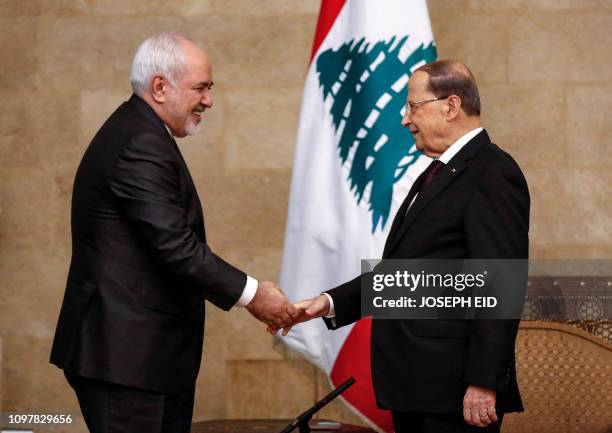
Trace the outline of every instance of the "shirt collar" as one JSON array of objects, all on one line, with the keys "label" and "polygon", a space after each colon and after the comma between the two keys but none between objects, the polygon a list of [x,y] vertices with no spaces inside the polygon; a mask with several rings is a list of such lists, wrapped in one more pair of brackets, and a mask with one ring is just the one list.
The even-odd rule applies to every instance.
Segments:
[{"label": "shirt collar", "polygon": [[171,138],[174,138],[172,133],[169,127],[164,123],[164,125],[168,133]]},{"label": "shirt collar", "polygon": [[470,131],[462,136],[445,151],[443,153],[438,159],[446,165],[464,146],[478,134],[483,130],[483,126]]}]

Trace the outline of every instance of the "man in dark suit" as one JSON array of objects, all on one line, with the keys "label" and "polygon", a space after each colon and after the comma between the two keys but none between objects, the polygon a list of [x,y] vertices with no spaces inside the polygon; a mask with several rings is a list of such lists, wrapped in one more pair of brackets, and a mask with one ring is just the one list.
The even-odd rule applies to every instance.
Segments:
[{"label": "man in dark suit", "polygon": [[[529,193],[523,174],[513,159],[491,141],[480,124],[480,100],[474,77],[466,66],[456,61],[443,60],[424,65],[415,71],[408,83],[408,99],[402,124],[410,129],[417,148],[435,160],[416,181],[396,215],[384,248],[383,259],[524,259],[528,258]],[[499,432],[503,413],[523,410],[516,379],[514,349],[518,320],[414,320],[372,320],[371,355],[373,383],[378,405],[391,410],[396,432],[421,432],[450,433],[484,431]],[[336,329],[360,319],[360,276],[313,299],[295,304],[302,312],[299,321],[324,316],[329,329]]]},{"label": "man in dark suit", "polygon": [[195,133],[204,111],[212,107],[212,69],[208,56],[186,37],[172,33],[163,33],[146,40],[139,48],[134,59],[131,79],[134,95],[114,112],[97,133],[87,149],[76,174],[72,203],[72,258],[65,295],[58,322],[50,361],[63,369],[78,398],[86,423],[92,433],[124,432],[142,433],[163,432],[189,432],[191,423],[195,384],[200,365],[204,331],[204,299],[225,310],[243,306],[256,318],[270,325],[287,326],[296,310],[273,283],[256,281],[218,256],[207,246],[202,208],[191,176],[173,137],[183,137]]}]

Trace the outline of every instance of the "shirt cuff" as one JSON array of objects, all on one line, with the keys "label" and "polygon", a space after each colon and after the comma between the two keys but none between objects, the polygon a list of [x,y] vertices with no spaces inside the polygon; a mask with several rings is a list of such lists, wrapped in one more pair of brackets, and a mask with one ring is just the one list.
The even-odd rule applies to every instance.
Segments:
[{"label": "shirt cuff", "polygon": [[258,284],[257,280],[247,275],[246,283],[242,294],[238,300],[233,306],[239,307],[243,307],[247,305],[251,302],[255,295],[257,290]]},{"label": "shirt cuff", "polygon": [[325,318],[334,318],[335,316],[335,310],[333,298],[327,293],[321,293],[324,295],[328,298],[329,304],[329,310],[327,315],[325,315]]}]

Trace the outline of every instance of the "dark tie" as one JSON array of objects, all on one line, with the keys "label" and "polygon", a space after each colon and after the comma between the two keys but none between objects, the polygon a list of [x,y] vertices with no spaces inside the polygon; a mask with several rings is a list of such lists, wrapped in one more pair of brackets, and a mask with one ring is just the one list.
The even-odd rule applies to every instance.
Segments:
[{"label": "dark tie", "polygon": [[[445,165],[444,163],[436,159],[437,160],[432,161],[423,173],[421,182],[418,186],[417,193],[414,195],[412,201],[419,194],[421,194],[426,188],[433,180],[436,175]],[[411,202],[406,209],[405,214],[407,214],[412,204]]]},{"label": "dark tie", "polygon": [[433,180],[436,175],[445,165],[444,163],[439,160],[433,160],[427,168],[424,173],[423,181],[419,188],[418,193],[422,193],[426,188]]}]

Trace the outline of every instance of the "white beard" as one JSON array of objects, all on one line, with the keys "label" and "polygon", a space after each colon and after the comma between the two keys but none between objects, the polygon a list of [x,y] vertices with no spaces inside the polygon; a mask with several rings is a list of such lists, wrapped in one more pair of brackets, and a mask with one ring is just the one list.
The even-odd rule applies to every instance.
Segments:
[{"label": "white beard", "polygon": [[[190,136],[195,135],[199,132],[200,129],[201,117],[199,122],[194,121],[190,115],[187,119],[184,127],[186,136]],[[176,99],[176,94],[173,94],[168,102],[168,106],[169,112],[173,115],[177,115],[174,117],[180,117],[181,111],[179,108],[179,103],[178,105]]]},{"label": "white beard", "polygon": [[200,127],[201,121],[197,123],[192,120],[193,119],[188,119],[185,126],[185,132],[187,136],[192,136],[198,134],[200,130]]}]

